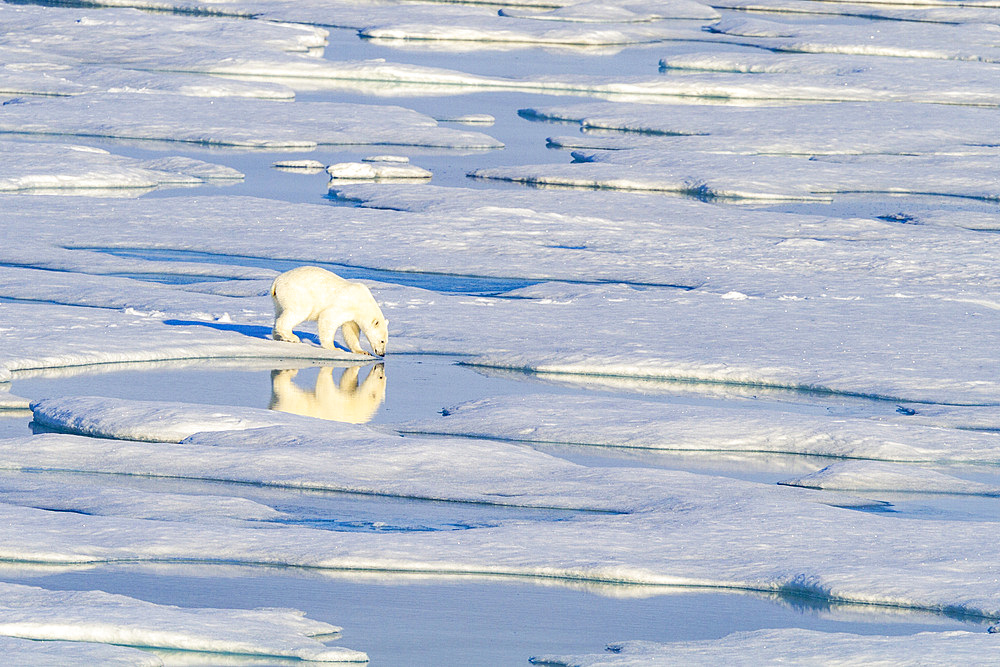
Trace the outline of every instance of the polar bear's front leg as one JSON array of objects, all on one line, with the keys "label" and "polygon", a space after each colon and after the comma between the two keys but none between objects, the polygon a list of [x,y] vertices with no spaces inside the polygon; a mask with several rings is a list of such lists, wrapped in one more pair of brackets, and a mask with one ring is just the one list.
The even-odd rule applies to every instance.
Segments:
[{"label": "polar bear's front leg", "polygon": [[372,354],[363,349],[360,342],[360,327],[355,321],[347,321],[342,326],[342,332],[345,342],[350,350],[355,353],[370,355]]},{"label": "polar bear's front leg", "polygon": [[319,338],[321,346],[328,349],[336,349],[335,342],[335,336],[338,329],[343,329],[345,341],[352,352],[363,352],[358,344],[357,335],[354,336],[355,343],[352,348],[349,330],[350,316],[340,312],[331,309],[323,312],[317,320]]}]

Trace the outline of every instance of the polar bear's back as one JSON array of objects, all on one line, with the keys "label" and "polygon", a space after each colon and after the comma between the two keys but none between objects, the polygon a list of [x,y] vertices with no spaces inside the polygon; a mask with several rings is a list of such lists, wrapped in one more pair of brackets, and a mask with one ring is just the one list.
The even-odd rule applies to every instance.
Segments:
[{"label": "polar bear's back", "polygon": [[[368,298],[372,298],[367,287],[361,283],[350,281],[322,268],[313,266],[302,266],[283,273],[276,277],[271,286],[271,294],[275,301],[281,303],[284,308],[321,310],[333,305],[336,301],[343,300],[345,304],[356,302],[360,292],[367,294]],[[315,318],[319,312],[310,312],[309,315]]]}]

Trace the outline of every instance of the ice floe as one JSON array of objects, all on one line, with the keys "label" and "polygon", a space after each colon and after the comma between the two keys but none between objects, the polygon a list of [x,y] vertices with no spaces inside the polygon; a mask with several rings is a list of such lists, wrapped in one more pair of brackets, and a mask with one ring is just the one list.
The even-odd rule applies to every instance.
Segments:
[{"label": "ice floe", "polygon": [[113,667],[160,667],[164,664],[159,657],[148,652],[133,648],[104,644],[85,643],[76,641],[39,641],[9,637],[0,637],[0,650],[9,664],[21,664],[36,667],[69,667],[74,666],[87,667],[97,664]]},{"label": "ice floe", "polygon": [[214,99],[110,95],[29,100],[6,107],[0,118],[0,132],[40,135],[83,135],[121,139],[152,140],[254,148],[281,148],[307,150],[322,144],[379,144],[428,146],[454,148],[500,148],[500,142],[480,133],[441,127],[430,117],[399,107],[328,102],[288,103],[247,99]]},{"label": "ice floe", "polygon": [[159,187],[178,187],[202,185],[208,182],[225,182],[243,179],[243,174],[233,169],[189,158],[176,157],[153,160],[141,160],[120,156],[101,149],[78,145],[0,141],[0,191],[15,192],[42,192],[63,191],[91,193],[105,196],[126,194],[130,191],[144,191]]},{"label": "ice floe", "polygon": [[531,664],[558,667],[653,667],[681,664],[692,665],[713,665],[721,662],[749,665],[765,662],[786,662],[792,664],[831,664],[858,665],[907,663],[922,664],[943,666],[967,661],[976,662],[993,650],[996,638],[984,633],[956,632],[927,632],[898,636],[876,636],[797,629],[771,629],[732,634],[717,640],[664,643],[637,640],[609,644],[605,653],[564,656],[548,655],[532,657]]},{"label": "ice floe", "polygon": [[835,194],[855,193],[878,194],[907,194],[1000,200],[1000,188],[991,175],[1000,169],[1000,161],[993,155],[963,156],[836,156],[806,159],[774,155],[724,155],[689,152],[669,153],[653,148],[639,148],[631,150],[599,153],[577,164],[527,165],[478,169],[469,172],[475,178],[510,181],[542,186],[556,186],[670,193],[709,199],[768,201],[830,201]]},{"label": "ice floe", "polygon": [[779,482],[784,485],[855,492],[887,491],[968,495],[1000,496],[1000,487],[992,485],[964,480],[950,475],[930,470],[879,462],[838,462],[808,475]]},{"label": "ice floe", "polygon": [[[941,224],[902,224],[884,219],[854,220],[723,208],[689,200],[628,196],[612,192],[526,191],[497,192],[427,186],[344,186],[335,192],[379,210],[293,204],[238,197],[188,198],[95,204],[80,212],[75,202],[29,199],[2,210],[0,225],[19,236],[18,246],[0,248],[0,262],[77,273],[134,274],[174,271],[177,275],[238,278],[246,293],[264,296],[268,286],[245,279],[272,280],[277,272],[259,267],[262,260],[295,257],[302,263],[323,262],[331,257],[350,257],[355,266],[400,271],[418,271],[592,284],[630,283],[638,287],[673,286],[723,294],[735,290],[756,297],[862,297],[869,296],[948,297],[994,304],[993,292],[1000,282],[991,269],[1000,258],[990,236],[958,229],[967,214],[938,214]],[[24,269],[5,271],[9,298],[46,298],[45,285],[64,284],[58,300],[68,304],[71,290],[79,293],[74,303],[178,312],[232,312],[240,302],[222,300],[212,307],[208,301],[164,288],[148,289],[132,282],[133,302],[124,300],[126,282],[73,286],[74,275],[43,275]],[[274,225],[283,229],[282,252],[275,253]],[[975,213],[973,227],[987,228],[988,215]],[[411,259],[414,242],[423,249],[420,265]],[[73,227],[59,222],[74,216],[81,222]],[[448,219],[448,233],[441,234],[441,219]],[[45,226],[27,225],[28,220],[45,220]],[[170,305],[170,294],[182,302]],[[274,270],[292,267],[274,263]]]},{"label": "ice floe", "polygon": [[328,32],[320,27],[263,21],[233,20],[144,12],[133,9],[58,8],[5,4],[0,10],[6,30],[0,39],[0,48],[28,55],[41,51],[58,63],[93,61],[96,55],[102,62],[133,66],[137,69],[148,63],[166,64],[177,58],[190,57],[190,53],[210,53],[226,52],[233,54],[250,51],[261,53],[305,53],[325,46]]},{"label": "ice floe", "polygon": [[[0,635],[44,641],[69,641],[250,656],[287,657],[326,662],[367,662],[367,654],[349,649],[327,646],[312,637],[340,632],[339,627],[305,618],[299,611],[281,609],[232,610],[184,608],[153,604],[123,596],[94,591],[54,591],[14,584],[1,584],[3,619],[0,623]],[[43,644],[40,648],[43,659],[46,651]]]},{"label": "ice floe", "polygon": [[[204,251],[259,267],[263,258],[298,257],[301,264],[338,256],[352,257],[360,266],[558,280],[508,293],[517,299],[486,299],[383,284],[372,287],[392,324],[396,350],[481,355],[475,362],[486,366],[556,373],[698,381],[830,391],[914,401],[996,404],[1000,393],[983,352],[997,335],[993,245],[989,236],[942,225],[901,225],[883,220],[845,221],[734,211],[676,199],[676,222],[665,221],[675,204],[616,198],[600,193],[574,200],[587,211],[564,209],[565,193],[482,194],[470,191],[450,193],[451,203],[431,203],[443,193],[432,190],[412,200],[424,185],[381,197],[415,210],[369,210],[286,204],[243,198],[131,201],[87,208],[32,199],[14,209],[4,209],[3,224],[19,230],[21,249],[1,250],[29,262],[28,251],[57,272],[7,268],[3,297],[89,306],[86,310],[47,305],[51,326],[4,333],[2,365],[10,370],[59,365],[199,356],[329,356],[313,345],[283,345],[267,340],[273,320],[266,278],[213,289],[71,273],[94,257],[101,272],[115,273],[115,258],[98,249],[134,251],[116,270],[134,272],[150,237],[188,263]],[[33,306],[10,303],[0,305],[22,324]],[[422,267],[410,263],[415,242],[422,248]],[[61,210],[72,210],[73,226],[58,223]],[[510,332],[534,331],[531,346]],[[273,225],[286,229],[276,253]],[[448,234],[440,234],[443,215],[452,221]],[[752,298],[721,298],[734,291]],[[568,346],[565,330],[576,332]],[[619,323],[631,322],[626,336]]]},{"label": "ice floe", "polygon": [[926,2],[907,2],[883,1],[876,4],[866,4],[847,2],[833,2],[806,0],[715,0],[712,5],[720,10],[729,9],[740,11],[796,15],[818,15],[849,16],[870,19],[883,19],[940,23],[1000,23],[997,3],[989,1],[982,2],[945,3],[936,1]]},{"label": "ice floe", "polygon": [[[102,399],[87,397],[42,400],[32,405],[36,423],[44,427],[96,437],[155,442],[178,442],[196,433],[216,431],[242,430],[280,425],[290,426],[301,423],[301,419],[278,412],[258,410],[231,410],[218,407],[189,405],[183,409],[154,402],[129,401],[117,403]],[[104,414],[97,414],[91,410],[98,403],[109,409]]]},{"label": "ice floe", "polygon": [[0,316],[6,322],[44,321],[47,326],[27,327],[0,331],[3,347],[0,357],[0,381],[9,380],[11,371],[108,363],[174,359],[251,357],[333,359],[358,358],[350,352],[328,350],[313,345],[289,344],[268,340],[270,326],[249,327],[217,322],[210,318],[189,320],[165,318],[162,313],[142,313],[138,311],[84,308],[41,303],[0,303]]},{"label": "ice floe", "polygon": [[[661,402],[606,398],[531,395],[492,398],[448,408],[448,417],[398,426],[404,432],[496,439],[514,442],[687,451],[711,451],[794,454],[846,458],[925,462],[1000,462],[1000,438],[997,434],[914,425],[905,422],[885,423],[862,419],[822,417],[758,409],[716,408],[665,404]],[[849,470],[870,470],[860,465]],[[914,490],[922,481],[914,479]],[[880,468],[870,467],[874,475]]]},{"label": "ice floe", "polygon": [[[277,82],[256,82],[164,72],[142,72],[118,69],[111,66],[88,66],[45,64],[18,64],[0,66],[0,95],[26,96],[31,95],[56,96],[79,95],[90,93],[171,94],[200,97],[247,97],[289,101],[294,98],[294,90]],[[15,98],[4,104],[18,103],[21,98]]]},{"label": "ice floe", "polygon": [[400,23],[369,26],[358,31],[362,37],[378,41],[393,40],[413,40],[468,43],[479,50],[489,43],[520,44],[526,47],[547,46],[608,46],[641,44],[671,40],[694,40],[702,37],[700,25],[689,22],[626,23],[606,26],[582,22],[560,22],[558,28],[548,21],[519,21],[501,16],[486,17],[476,16],[464,25],[457,23]]},{"label": "ice floe", "polygon": [[329,166],[326,170],[333,182],[340,180],[428,180],[433,176],[432,172],[415,165],[385,160],[369,160],[361,162],[355,162],[339,163]]},{"label": "ice floe", "polygon": [[801,25],[751,18],[726,18],[710,26],[710,31],[736,38],[743,44],[759,46],[769,50],[806,53],[837,53],[891,57],[942,59],[1000,62],[1000,52],[996,40],[998,26],[985,24],[937,25],[905,21],[852,25],[819,24]]},{"label": "ice floe", "polygon": [[[99,440],[64,434],[0,441],[3,468],[58,469],[132,475],[239,481],[296,488],[324,488],[505,506],[565,508],[565,520],[500,519],[494,524],[462,530],[383,533],[334,532],[289,526],[267,530],[223,524],[182,523],[56,512],[0,504],[0,556],[9,560],[60,563],[219,561],[227,563],[379,571],[527,576],[553,580],[713,586],[807,595],[840,602],[859,602],[995,616],[1000,612],[1000,594],[993,576],[997,563],[987,534],[950,521],[903,521],[834,506],[839,498],[823,492],[713,478],[681,472],[632,468],[587,468],[509,444],[470,442],[456,458],[454,442],[390,436],[370,429],[365,439],[357,427],[270,428],[200,434],[176,445]],[[189,407],[172,403],[179,412]]]},{"label": "ice floe", "polygon": [[[806,105],[779,107],[712,107],[597,103],[523,109],[519,113],[527,119],[579,123],[584,134],[549,141],[565,148],[618,150],[646,147],[671,152],[680,151],[811,156],[816,155],[885,154],[908,155],[929,154],[968,155],[990,155],[993,139],[990,129],[996,110],[902,103],[893,105],[850,103]],[[621,133],[604,133],[600,130],[613,130]]]},{"label": "ice floe", "polygon": [[278,161],[272,164],[273,167],[284,171],[307,173],[319,173],[326,169],[326,165],[320,161],[305,159],[303,160],[286,160]]},{"label": "ice floe", "polygon": [[666,2],[607,2],[599,0],[563,4],[554,2],[555,8],[542,11],[535,9],[526,9],[515,6],[502,8],[499,13],[504,16],[546,21],[597,23],[619,23],[646,22],[664,19],[680,19],[711,20],[719,18],[719,13],[709,6],[692,0],[670,0]]},{"label": "ice floe", "polygon": [[160,492],[153,493],[137,489],[120,489],[79,480],[67,479],[51,482],[46,479],[0,476],[0,502],[59,512],[74,512],[82,514],[100,514],[153,520],[201,522],[240,521],[273,521],[287,515],[268,506],[244,498]]}]

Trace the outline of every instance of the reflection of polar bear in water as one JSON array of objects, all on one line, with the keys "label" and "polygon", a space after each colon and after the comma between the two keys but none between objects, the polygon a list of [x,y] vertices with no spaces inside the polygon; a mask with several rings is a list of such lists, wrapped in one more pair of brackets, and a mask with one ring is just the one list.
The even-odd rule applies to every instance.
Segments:
[{"label": "reflection of polar bear in water", "polygon": [[361,347],[359,335],[363,330],[376,356],[384,356],[388,334],[388,323],[369,289],[362,283],[349,281],[319,267],[303,266],[281,274],[273,281],[270,291],[275,307],[274,339],[291,342],[299,342],[299,338],[292,332],[292,327],[303,321],[317,321],[320,344],[325,348],[335,349],[334,338],[337,330],[341,329],[345,343],[353,353],[370,354]]},{"label": "reflection of polar bear in water", "polygon": [[293,382],[298,370],[274,370],[271,375],[272,387],[272,396],[269,407],[274,410],[323,419],[359,424],[369,422],[385,399],[386,377],[383,363],[373,365],[363,383],[358,384],[359,366],[347,367],[340,377],[339,383],[334,383],[332,366],[320,368],[314,391],[304,390]]}]

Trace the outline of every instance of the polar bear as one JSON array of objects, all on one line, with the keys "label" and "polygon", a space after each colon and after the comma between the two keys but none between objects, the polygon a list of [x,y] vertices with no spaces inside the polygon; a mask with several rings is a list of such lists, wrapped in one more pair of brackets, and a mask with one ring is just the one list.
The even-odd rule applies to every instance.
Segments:
[{"label": "polar bear", "polygon": [[291,329],[302,321],[316,321],[321,345],[325,348],[335,349],[334,338],[339,327],[348,348],[354,353],[371,355],[361,347],[359,335],[363,330],[376,356],[384,356],[388,337],[388,323],[369,289],[363,283],[348,281],[327,270],[312,266],[303,266],[280,274],[272,283],[270,291],[275,306],[274,340],[300,342]]}]

